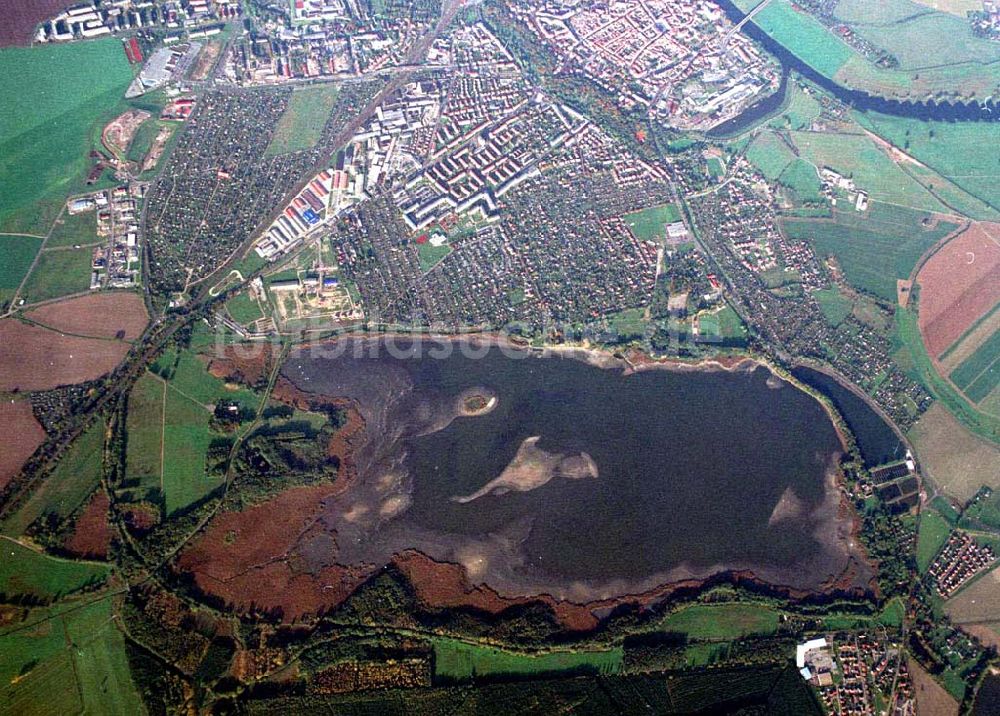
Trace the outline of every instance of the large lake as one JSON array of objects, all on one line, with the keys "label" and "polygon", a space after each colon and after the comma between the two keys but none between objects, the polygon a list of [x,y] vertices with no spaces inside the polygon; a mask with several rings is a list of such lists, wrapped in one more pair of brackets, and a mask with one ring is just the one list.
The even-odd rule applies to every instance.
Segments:
[{"label": "large lake", "polygon": [[[339,562],[383,564],[399,551],[414,547],[436,559],[464,564],[473,582],[484,582],[506,594],[547,593],[580,601],[633,593],[680,578],[705,576],[727,569],[749,569],[768,582],[814,590],[843,573],[850,559],[850,518],[841,508],[834,474],[841,443],[826,413],[816,400],[755,364],[737,370],[651,369],[634,372],[609,358],[600,366],[568,354],[546,355],[478,346],[479,355],[466,357],[473,343],[403,343],[392,357],[382,342],[355,340],[309,348],[289,357],[282,373],[304,391],[356,400],[367,424],[354,483],[324,511],[326,524],[337,536]],[[861,582],[871,573],[851,559]],[[446,350],[449,357],[431,357],[428,353]]]}]

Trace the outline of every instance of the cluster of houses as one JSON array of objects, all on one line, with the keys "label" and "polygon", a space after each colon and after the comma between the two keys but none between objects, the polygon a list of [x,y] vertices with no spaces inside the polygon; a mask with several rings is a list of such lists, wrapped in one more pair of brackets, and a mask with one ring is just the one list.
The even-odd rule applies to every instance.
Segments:
[{"label": "cluster of houses", "polygon": [[368,5],[347,0],[292,0],[288,3],[260,5],[255,16],[256,28],[254,35],[238,38],[224,60],[224,75],[232,82],[243,85],[274,84],[325,77],[345,77],[377,72],[398,65],[429,26],[432,15],[411,10],[417,3],[400,4],[397,12],[370,14]]},{"label": "cluster of houses", "polygon": [[944,547],[929,568],[928,572],[935,581],[937,591],[946,600],[976,576],[990,568],[996,560],[996,555],[990,547],[979,544],[972,536],[965,532],[956,529],[950,536]]},{"label": "cluster of houses", "polygon": [[565,0],[519,0],[511,5],[512,12],[565,61],[621,98],[623,105],[649,107],[667,124],[679,128],[705,131],[741,113],[748,105],[777,88],[780,81],[778,66],[757,46],[734,28],[719,5],[709,0],[622,0],[618,2],[589,4]]},{"label": "cluster of houses", "polygon": [[[166,28],[175,39],[182,34],[219,32],[224,21],[241,15],[241,3],[237,0],[168,0],[164,2],[151,2],[147,0],[95,0],[70,6],[42,24],[36,33],[35,40],[41,42],[86,39],[155,27]],[[135,48],[125,47],[132,61]]]},{"label": "cluster of houses", "polygon": [[812,639],[796,646],[796,665],[803,678],[816,688],[826,712],[843,716],[870,716],[876,713],[891,714],[895,716],[913,716],[915,705],[912,684],[900,645],[881,632],[862,632]]}]

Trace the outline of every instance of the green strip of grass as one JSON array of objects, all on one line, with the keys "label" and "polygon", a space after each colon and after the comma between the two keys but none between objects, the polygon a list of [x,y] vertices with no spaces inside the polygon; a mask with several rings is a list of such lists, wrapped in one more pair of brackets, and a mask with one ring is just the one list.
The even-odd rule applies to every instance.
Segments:
[{"label": "green strip of grass", "polygon": [[621,671],[624,652],[620,648],[603,651],[579,651],[551,652],[540,654],[525,654],[487,646],[474,645],[447,638],[434,638],[434,674],[436,679],[461,682],[482,679],[527,676],[539,676],[547,674],[615,674]]},{"label": "green strip of grass", "polygon": [[77,509],[97,487],[101,479],[104,438],[104,421],[96,420],[69,447],[54,469],[21,507],[3,522],[1,533],[13,537],[19,536],[33,523],[47,513],[52,513],[61,518],[67,517]]},{"label": "green strip of grass", "polygon": [[932,509],[925,509],[920,516],[917,545],[917,566],[921,574],[925,573],[935,557],[945,543],[952,529],[948,521]]}]

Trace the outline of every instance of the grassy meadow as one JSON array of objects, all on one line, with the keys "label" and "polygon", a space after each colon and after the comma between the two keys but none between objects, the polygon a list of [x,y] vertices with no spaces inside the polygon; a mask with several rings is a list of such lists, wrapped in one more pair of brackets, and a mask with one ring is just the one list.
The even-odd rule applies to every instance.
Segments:
[{"label": "grassy meadow", "polygon": [[92,268],[93,248],[83,247],[79,249],[68,248],[46,249],[42,252],[34,269],[30,274],[21,295],[27,303],[35,303],[51,299],[87,291],[90,286]]},{"label": "grassy meadow", "polygon": [[730,641],[750,635],[767,634],[775,632],[779,627],[780,612],[765,605],[747,603],[743,604],[697,604],[683,608],[667,616],[659,625],[664,631],[683,633],[691,640],[711,640]]},{"label": "grassy meadow", "polygon": [[11,299],[27,273],[42,243],[42,239],[26,236],[0,236],[0,303]]},{"label": "grassy meadow", "polygon": [[148,491],[160,491],[162,448],[165,387],[165,383],[150,373],[146,374],[136,382],[129,396],[127,423],[126,474],[130,483],[137,482],[144,496]]},{"label": "grassy meadow", "polygon": [[338,94],[338,87],[330,84],[321,84],[298,89],[293,92],[287,109],[280,119],[271,142],[266,151],[266,155],[270,156],[283,154],[310,148],[316,144],[330,115]]},{"label": "grassy meadow", "polygon": [[1000,146],[1000,124],[993,122],[931,122],[872,113],[856,114],[857,121],[871,131],[902,149],[969,194],[981,200],[995,210],[1000,212],[1000,155],[983,148]]},{"label": "grassy meadow", "polygon": [[46,249],[61,247],[71,247],[77,245],[85,246],[107,241],[98,238],[97,233],[96,211],[90,211],[77,214],[70,214],[66,211],[53,225],[49,237],[46,243]]},{"label": "grassy meadow", "polygon": [[0,539],[0,594],[6,595],[8,599],[19,595],[32,596],[43,601],[54,600],[77,591],[86,586],[104,581],[110,573],[109,567],[101,564],[60,559],[34,550],[8,539]]},{"label": "grassy meadow", "polygon": [[932,509],[924,509],[920,515],[917,544],[917,566],[921,574],[925,573],[935,557],[947,540],[952,528],[946,519]]},{"label": "grassy meadow", "polygon": [[0,700],[7,712],[32,716],[36,714],[103,713],[112,714],[143,713],[142,703],[131,677],[122,634],[117,627],[110,597],[95,599],[90,596],[61,601],[50,607],[31,609],[23,622],[0,629]]}]

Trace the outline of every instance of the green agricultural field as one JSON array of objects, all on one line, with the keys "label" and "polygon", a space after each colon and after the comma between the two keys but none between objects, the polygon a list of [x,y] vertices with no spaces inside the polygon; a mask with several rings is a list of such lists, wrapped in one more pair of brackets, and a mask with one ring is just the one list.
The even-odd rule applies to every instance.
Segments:
[{"label": "green agricultural field", "polygon": [[816,300],[825,318],[830,325],[836,327],[852,313],[853,307],[853,302],[841,293],[839,289],[835,286],[828,289],[824,289],[814,292],[813,296]]},{"label": "green agricultural field", "polygon": [[6,518],[0,527],[2,534],[14,537],[20,536],[35,521],[47,513],[52,513],[62,518],[68,517],[81,505],[98,486],[102,476],[102,464],[104,437],[104,421],[96,420],[71,444],[50,475],[45,478],[40,486],[18,510]]},{"label": "green agricultural field", "polygon": [[947,409],[963,426],[976,435],[994,444],[1000,444],[1000,416],[991,415],[975,408],[958,392],[950,382],[941,377],[926,350],[919,329],[916,312],[898,307],[895,316],[896,329],[894,337],[894,344],[899,347],[894,355],[897,364],[915,380],[921,383],[936,399],[941,401]]},{"label": "green agricultural field", "polygon": [[680,214],[677,208],[672,204],[666,204],[660,206],[647,208],[624,216],[624,220],[638,239],[646,241],[661,241],[665,239],[666,225],[680,220]]},{"label": "green agricultural field", "polygon": [[940,515],[932,509],[925,509],[920,516],[917,545],[917,566],[921,574],[925,573],[935,557],[945,543],[951,531],[951,525]]},{"label": "green agricultural field", "polygon": [[791,190],[799,203],[817,203],[823,201],[822,186],[816,167],[804,160],[796,158],[781,173],[778,179],[779,183]]},{"label": "green agricultural field", "polygon": [[338,94],[337,86],[330,84],[321,84],[294,90],[287,109],[279,121],[265,155],[271,156],[283,154],[310,148],[316,144],[330,115]]},{"label": "green agricultural field", "polygon": [[242,325],[247,325],[258,319],[262,318],[264,314],[257,301],[251,298],[248,293],[242,292],[235,296],[226,303],[226,308],[233,320]]},{"label": "green agricultural field", "polygon": [[47,249],[42,252],[34,269],[30,274],[21,295],[27,303],[35,303],[63,296],[84,292],[89,289],[92,270],[93,251],[90,247],[78,249]]},{"label": "green agricultural field", "polygon": [[204,406],[200,405],[170,387],[166,397],[163,440],[164,444],[164,457],[162,481],[167,515],[171,514],[203,498],[222,483],[220,479],[208,477],[205,470],[207,453],[212,437],[209,428],[211,415]]},{"label": "green agricultural field", "polygon": [[779,626],[780,612],[763,605],[748,603],[733,603],[729,604],[696,604],[682,609],[671,614],[660,623],[659,627],[665,631],[683,633],[691,640],[722,640],[729,641],[753,634],[769,634],[775,632]]},{"label": "green agricultural field", "polygon": [[45,601],[54,600],[77,591],[86,586],[102,583],[111,572],[107,566],[93,563],[60,559],[41,553],[8,539],[0,538],[0,594],[6,595],[7,601],[17,595],[32,596]]},{"label": "green agricultural field", "polygon": [[161,461],[163,457],[162,443],[166,384],[151,373],[146,373],[136,383],[129,397],[127,423],[126,474],[129,482],[138,481],[142,490],[161,490]]},{"label": "green agricultural field", "polygon": [[836,5],[835,15],[863,38],[894,55],[900,63],[899,68],[906,71],[919,71],[942,66],[969,63],[987,64],[1000,62],[1000,46],[985,38],[974,35],[970,24],[965,18],[933,10],[906,0],[881,0],[877,3],[866,0],[842,0]]},{"label": "green agricultural field", "polygon": [[979,403],[991,393],[1000,383],[1000,331],[997,331],[957,367],[949,376],[952,382],[974,402]]},{"label": "green agricultural field", "polygon": [[24,623],[0,630],[0,700],[7,712],[28,715],[82,713],[142,713],[142,704],[131,677],[124,649],[124,638],[116,626],[110,597],[96,600],[89,596],[60,602],[50,607],[31,610]]},{"label": "green agricultural field", "polygon": [[747,159],[758,168],[769,181],[776,181],[788,165],[795,161],[795,156],[791,150],[780,138],[776,133],[769,131],[759,133],[750,145],[746,154]]},{"label": "green agricultural field", "polygon": [[422,244],[416,244],[420,268],[422,272],[427,272],[445,258],[452,250],[448,244],[444,244],[440,246],[435,246],[427,242]]},{"label": "green agricultural field", "polygon": [[996,491],[989,497],[980,497],[977,502],[969,507],[962,516],[961,523],[962,527],[975,528],[982,525],[993,529],[1000,530],[1000,491]]},{"label": "green agricultural field", "polygon": [[11,298],[26,275],[43,241],[37,238],[24,236],[0,236],[0,303]]},{"label": "green agricultural field", "polygon": [[537,677],[549,674],[618,674],[622,669],[623,652],[620,648],[604,651],[552,652],[535,655],[513,652],[491,647],[468,644],[457,640],[442,638],[434,638],[434,679],[457,682],[496,678],[527,676]]},{"label": "green agricultural field", "polygon": [[0,51],[0,96],[4,97],[5,120],[0,127],[0,226],[32,227],[35,233],[45,233],[51,214],[33,208],[38,202],[60,203],[67,195],[80,188],[91,163],[88,154],[100,125],[112,118],[124,108],[123,93],[133,76],[118,38],[97,41],[53,44],[30,48],[6,48]]},{"label": "green agricultural field", "polygon": [[921,210],[946,212],[947,208],[919,183],[898,166],[864,134],[794,131],[790,135],[802,158],[819,168],[828,167],[847,177],[852,178],[859,189],[868,192],[872,199]]},{"label": "green agricultural field", "polygon": [[173,390],[206,407],[212,405],[221,399],[238,400],[254,406],[259,402],[259,398],[247,389],[236,389],[230,390],[223,381],[213,376],[208,372],[206,359],[189,349],[179,354],[174,371],[170,378],[170,386]]},{"label": "green agricultural field", "polygon": [[929,122],[874,113],[856,114],[856,119],[869,130],[904,150],[965,191],[989,205],[995,210],[1000,211],[1000,182],[995,180],[1000,171],[1000,159],[995,152],[984,151],[985,147],[1000,147],[1000,122]]},{"label": "green agricultural field", "polygon": [[890,303],[896,303],[896,279],[907,279],[923,253],[956,227],[943,221],[932,229],[924,229],[918,224],[892,231],[884,224],[874,223],[871,230],[862,227],[867,225],[847,226],[829,221],[816,221],[785,218],[782,225],[792,239],[806,239],[812,242],[819,257],[834,256],[849,282],[856,287]]},{"label": "green agricultural field", "polygon": [[75,214],[64,212],[59,220],[53,225],[51,233],[46,244],[47,249],[57,247],[67,247],[77,245],[88,245],[107,241],[97,238],[97,228],[96,215],[94,211]]}]

